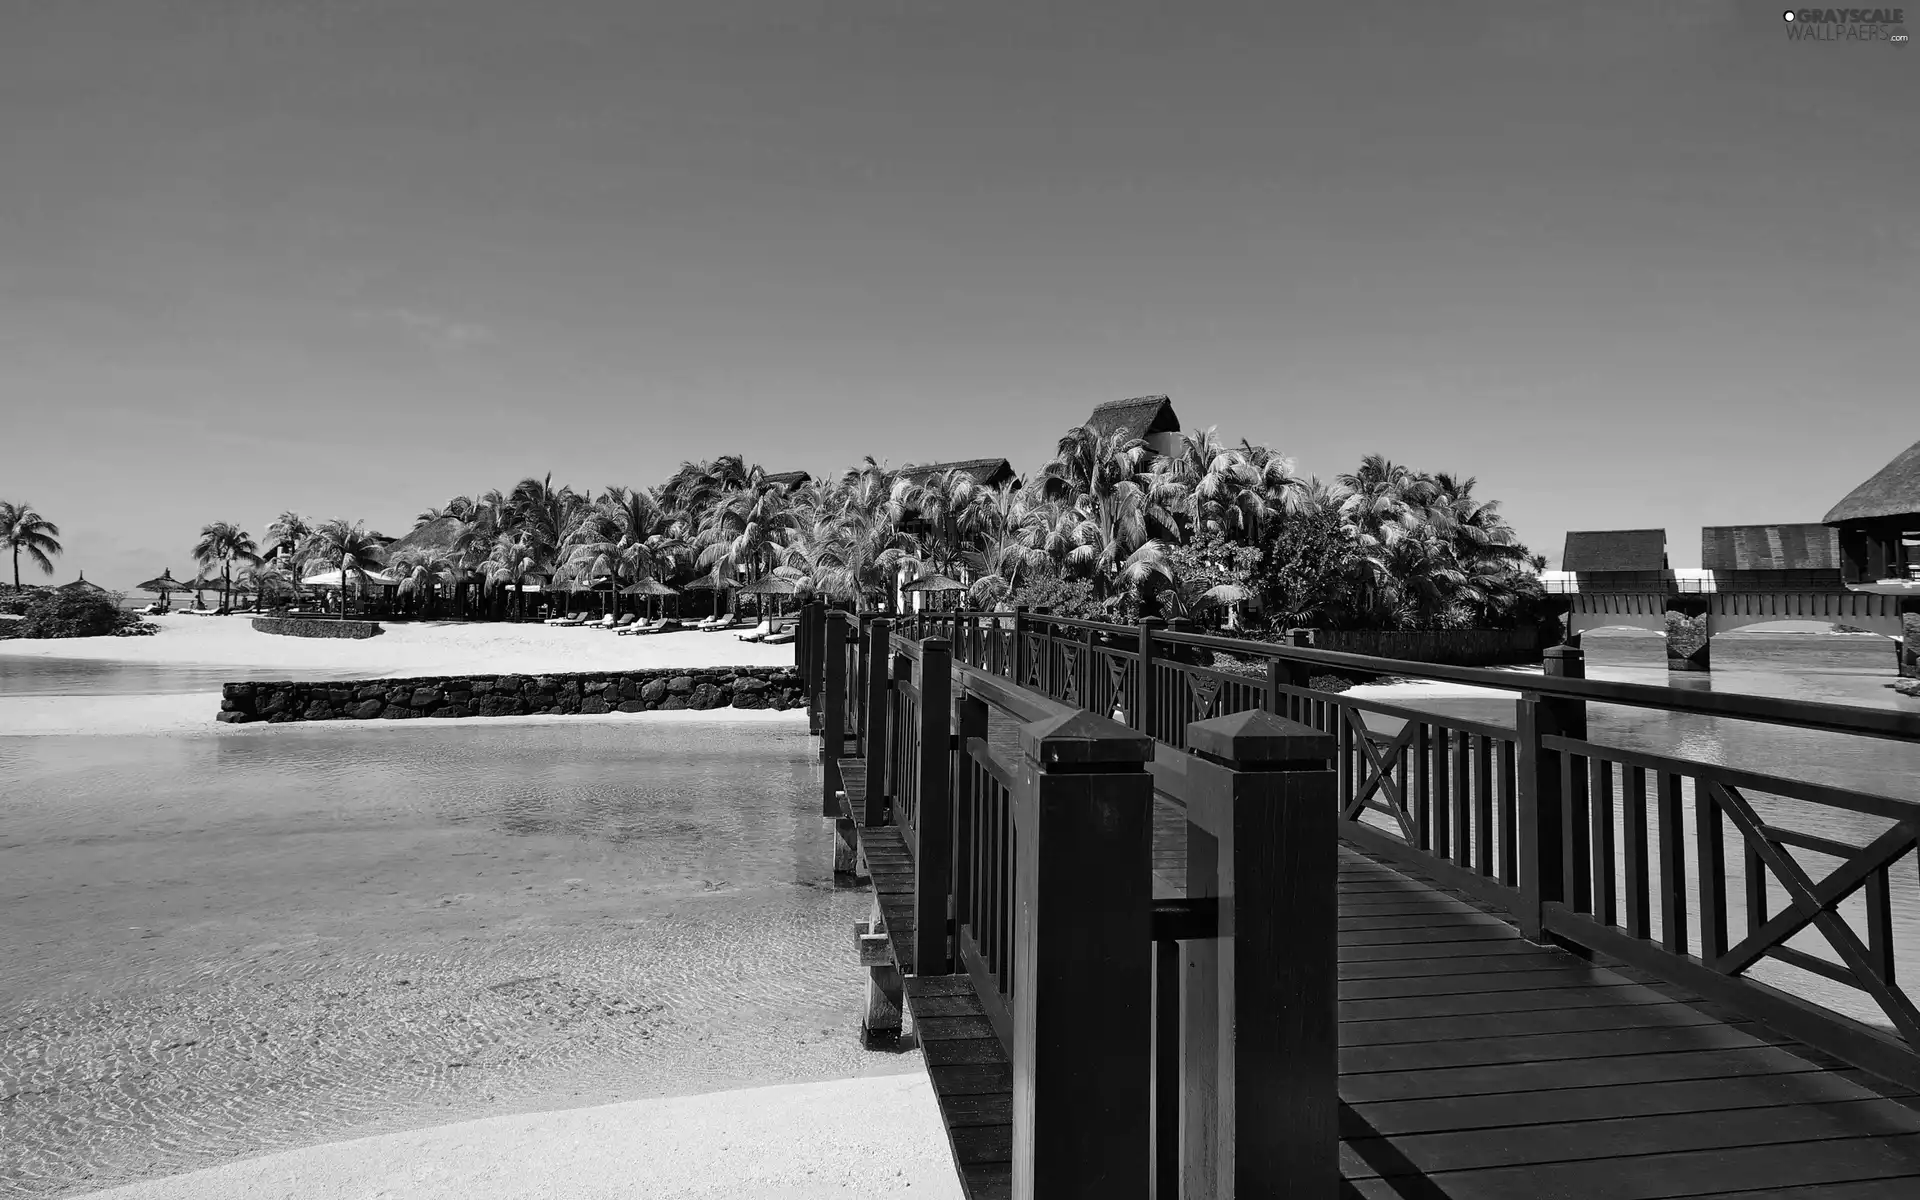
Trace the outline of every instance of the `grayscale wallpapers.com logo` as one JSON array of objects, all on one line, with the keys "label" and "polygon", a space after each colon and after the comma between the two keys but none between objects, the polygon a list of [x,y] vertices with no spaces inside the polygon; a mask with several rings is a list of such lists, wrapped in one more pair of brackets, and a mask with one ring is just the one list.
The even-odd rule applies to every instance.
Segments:
[{"label": "grayscale wallpapers.com logo", "polygon": [[1882,41],[1903,45],[1910,39],[1904,24],[1904,8],[1853,9],[1828,9],[1785,10],[1783,16],[1790,41]]}]

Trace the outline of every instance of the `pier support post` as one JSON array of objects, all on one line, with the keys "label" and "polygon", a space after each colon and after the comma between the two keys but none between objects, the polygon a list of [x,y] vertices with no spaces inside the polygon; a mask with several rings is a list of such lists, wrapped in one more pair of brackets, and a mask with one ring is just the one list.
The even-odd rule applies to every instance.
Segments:
[{"label": "pier support post", "polygon": [[1669,671],[1688,672],[1707,672],[1711,670],[1711,639],[1710,616],[1704,611],[1693,613],[1670,606],[1665,615],[1667,664]]},{"label": "pier support post", "polygon": [[[897,968],[890,962],[869,966],[865,1011],[862,1024],[862,1045],[869,1050],[893,1048],[898,1045],[903,1027],[903,979]],[[879,904],[876,898],[873,906],[871,922],[868,928],[875,933],[886,932]]]},{"label": "pier support post", "polygon": [[1257,709],[1191,723],[1187,728],[1188,896],[1217,899],[1219,937],[1188,941],[1182,1041],[1186,1099],[1181,1154],[1186,1196],[1330,1200],[1338,1191],[1337,850],[1336,742],[1332,736]]},{"label": "pier support post", "polygon": [[1920,609],[1901,612],[1902,638],[1895,646],[1898,657],[1898,674],[1904,678],[1920,678]]},{"label": "pier support post", "polygon": [[891,687],[893,661],[891,651],[891,622],[883,617],[872,620],[868,629],[864,740],[867,795],[867,825],[881,824],[876,815],[885,811],[888,788],[887,770],[891,751]]},{"label": "pier support post", "polygon": [[[1544,748],[1542,738],[1554,735],[1585,739],[1588,729],[1584,702],[1524,691],[1517,705],[1518,789],[1516,821],[1516,870],[1519,896],[1514,913],[1521,935],[1537,943],[1543,939],[1543,904],[1570,899],[1577,890],[1579,865],[1573,860],[1588,861],[1584,852],[1587,829],[1584,773],[1571,775],[1572,790],[1563,794],[1560,752]],[[1570,646],[1554,646],[1543,651],[1544,674],[1549,677],[1584,678],[1584,651]],[[1568,878],[1570,865],[1577,877]]]}]

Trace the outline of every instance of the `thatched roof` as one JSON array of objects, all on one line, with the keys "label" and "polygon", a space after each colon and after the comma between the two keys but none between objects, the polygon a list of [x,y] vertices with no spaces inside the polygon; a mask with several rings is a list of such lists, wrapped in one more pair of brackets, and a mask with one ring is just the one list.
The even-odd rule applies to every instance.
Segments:
[{"label": "thatched roof", "polygon": [[670,587],[653,578],[647,578],[620,589],[621,594],[628,595],[666,596],[679,594],[677,590]]},{"label": "thatched roof", "polygon": [[1569,532],[1566,536],[1562,562],[1562,570],[1578,572],[1657,572],[1667,569],[1664,529]]},{"label": "thatched roof", "polygon": [[967,473],[978,483],[990,487],[996,487],[1015,478],[1015,470],[1006,458],[981,458],[976,459],[917,465],[904,467],[899,472],[899,477],[917,483],[934,476],[957,470]]},{"label": "thatched roof", "polygon": [[1920,442],[1916,442],[1868,479],[1854,489],[1825,515],[1822,522],[1831,525],[1884,518],[1920,515]]},{"label": "thatched roof", "polygon": [[83,574],[79,579],[60,586],[54,590],[66,593],[91,593],[106,594],[109,590],[91,581],[85,580]]},{"label": "thatched roof", "polygon": [[765,481],[769,483],[776,483],[790,488],[804,485],[811,481],[811,474],[805,470],[789,471],[790,472],[771,473],[764,476]]},{"label": "thatched roof", "polygon": [[794,595],[798,590],[798,586],[793,580],[773,575],[767,575],[742,585],[739,589],[741,595]]},{"label": "thatched roof", "polygon": [[1834,569],[1840,566],[1838,530],[1821,524],[1791,524],[1784,525],[1704,527],[1702,531],[1702,567],[1713,571]]},{"label": "thatched roof", "polygon": [[169,568],[160,575],[138,585],[138,590],[156,593],[184,592],[191,589],[189,585],[172,577]]},{"label": "thatched roof", "polygon": [[450,554],[456,541],[465,530],[465,523],[452,516],[443,516],[424,523],[410,533],[388,544],[385,548],[387,557],[391,559],[397,555],[407,553]]},{"label": "thatched roof", "polygon": [[1097,405],[1084,425],[1105,437],[1120,431],[1130,438],[1144,438],[1152,434],[1180,432],[1181,426],[1167,395],[1151,395]]}]

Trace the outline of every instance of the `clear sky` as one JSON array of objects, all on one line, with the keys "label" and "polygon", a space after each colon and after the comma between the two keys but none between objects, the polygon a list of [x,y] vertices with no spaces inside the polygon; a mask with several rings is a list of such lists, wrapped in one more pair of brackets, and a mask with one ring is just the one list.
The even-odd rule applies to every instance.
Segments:
[{"label": "clear sky", "polygon": [[681,460],[738,451],[774,470],[1000,455],[1029,471],[1097,401],[1169,392],[1186,424],[1275,445],[1327,478],[1374,450],[1419,468],[1475,474],[1532,546],[1557,560],[1566,529],[1666,526],[1674,566],[1697,565],[1701,524],[1811,520],[1920,434],[1920,45],[1788,41],[1779,7],[1761,3],[1216,3],[774,0],[0,0],[0,498],[32,501],[68,534],[59,573],[125,587],[165,567],[182,573],[200,524],[234,519],[257,533],[284,507],[404,533],[419,508],[547,470],[579,486],[657,482]]}]

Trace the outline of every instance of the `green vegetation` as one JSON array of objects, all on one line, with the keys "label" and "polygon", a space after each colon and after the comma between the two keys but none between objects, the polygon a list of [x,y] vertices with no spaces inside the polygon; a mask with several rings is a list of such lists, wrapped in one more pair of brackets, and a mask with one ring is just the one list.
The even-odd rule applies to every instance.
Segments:
[{"label": "green vegetation", "polygon": [[36,588],[25,594],[23,602],[6,604],[8,608],[19,613],[23,619],[0,621],[0,638],[62,638],[152,633],[157,627],[118,607],[113,593],[45,588]]},{"label": "green vegetation", "polygon": [[683,465],[658,487],[576,491],[547,475],[422,511],[411,536],[389,557],[360,526],[337,520],[317,525],[285,512],[267,532],[275,556],[253,579],[343,567],[351,580],[384,566],[419,612],[459,594],[465,610],[523,617],[528,584],[583,584],[609,591],[649,578],[680,588],[776,576],[791,580],[797,592],[885,608],[897,602],[894,584],[938,572],[964,581],[973,606],[1021,603],[1066,614],[1130,620],[1142,615],[1185,616],[1259,630],[1295,626],[1405,629],[1509,626],[1536,619],[1537,564],[1471,478],[1416,472],[1375,455],[1329,485],[1298,475],[1290,461],[1264,446],[1224,443],[1212,429],[1183,435],[1172,454],[1156,454],[1144,441],[1080,427],[1060,438],[1055,457],[1030,479],[989,488],[967,470],[901,472],[867,459],[836,476],[795,482],[732,455]]}]

